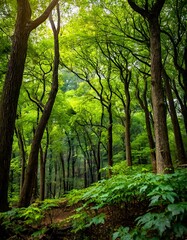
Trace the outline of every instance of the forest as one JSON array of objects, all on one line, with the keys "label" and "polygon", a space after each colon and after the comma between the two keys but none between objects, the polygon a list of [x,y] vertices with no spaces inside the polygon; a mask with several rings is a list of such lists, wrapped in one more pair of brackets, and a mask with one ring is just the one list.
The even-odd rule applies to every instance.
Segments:
[{"label": "forest", "polygon": [[187,63],[187,2],[183,0],[89,0],[23,0],[13,1],[1,0],[0,5],[0,235],[2,239],[64,239],[89,240],[169,239],[186,239],[187,235]]}]

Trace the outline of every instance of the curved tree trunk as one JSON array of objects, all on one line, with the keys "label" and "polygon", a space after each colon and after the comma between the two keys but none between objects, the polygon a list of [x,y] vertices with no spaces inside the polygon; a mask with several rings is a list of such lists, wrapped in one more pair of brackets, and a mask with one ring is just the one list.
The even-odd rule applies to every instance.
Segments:
[{"label": "curved tree trunk", "polygon": [[6,211],[8,208],[8,201],[7,197],[9,178],[9,172],[11,155],[14,130],[17,110],[17,106],[20,89],[22,81],[23,73],[27,50],[27,44],[30,31],[26,28],[26,24],[30,19],[31,13],[29,5],[25,3],[23,9],[18,5],[18,12],[17,21],[14,34],[13,41],[12,50],[9,63],[8,69],[5,80],[1,101],[0,110],[0,165],[0,191],[1,195],[0,200],[0,211]]},{"label": "curved tree trunk", "polygon": [[50,20],[54,35],[54,58],[53,77],[51,89],[48,100],[45,106],[40,120],[36,129],[33,141],[31,146],[31,150],[28,163],[25,179],[21,194],[19,203],[19,207],[25,207],[29,206],[31,199],[33,191],[35,179],[37,175],[38,158],[39,150],[44,131],[46,127],[49,118],[53,107],[58,89],[58,78],[59,56],[59,47],[58,36],[60,29],[60,18],[59,7],[57,8],[58,16],[58,21],[57,30],[51,16]]},{"label": "curved tree trunk", "polygon": [[136,90],[136,96],[138,100],[140,105],[144,112],[145,118],[146,127],[148,139],[150,151],[151,162],[152,166],[152,170],[155,174],[156,172],[156,159],[155,148],[155,144],[152,132],[150,117],[149,108],[148,110],[147,95],[147,81],[145,78],[145,82],[143,94],[142,99],[140,96],[140,92],[138,87],[138,83],[137,81]]},{"label": "curved tree trunk", "polygon": [[9,62],[8,69],[6,76],[1,99],[0,106],[0,134],[1,132],[0,141],[0,191],[1,195],[0,200],[0,211],[6,211],[8,208],[8,191],[9,173],[11,156],[12,148],[13,137],[15,125],[16,116],[19,94],[22,82],[23,76],[24,67],[27,53],[27,45],[30,32],[46,20],[49,14],[58,1],[59,0],[53,0],[49,6],[46,10],[40,17],[33,21],[31,21],[31,10],[30,5],[28,0],[18,0],[17,3],[17,16],[14,34],[13,37],[12,49]]}]

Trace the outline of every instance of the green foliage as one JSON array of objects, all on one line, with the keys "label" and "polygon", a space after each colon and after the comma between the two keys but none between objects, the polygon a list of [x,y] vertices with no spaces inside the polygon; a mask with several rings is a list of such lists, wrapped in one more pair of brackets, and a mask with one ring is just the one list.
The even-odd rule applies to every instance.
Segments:
[{"label": "green foliage", "polygon": [[[62,199],[46,199],[45,201],[41,202],[37,202],[31,205],[27,208],[14,208],[9,211],[2,213],[0,213],[0,221],[2,226],[9,232],[16,235],[16,234],[20,234],[30,227],[36,225],[40,225],[41,222],[44,217],[46,212],[52,208],[56,207],[63,201],[65,201]],[[34,236],[36,240],[39,235],[43,235],[46,231],[48,229],[44,228],[42,228],[33,233],[33,238]]]},{"label": "green foliage", "polygon": [[39,230],[34,232],[31,236],[35,239],[41,239],[41,236],[45,236],[44,235],[48,229],[44,227],[45,228],[39,229]]},{"label": "green foliage", "polygon": [[[177,170],[174,174],[160,175],[153,174],[144,169],[138,173],[132,169],[129,169],[129,172],[121,171],[123,167],[121,163],[113,167],[115,174],[109,179],[98,182],[86,189],[78,190],[74,190],[67,194],[66,199],[48,199],[42,202],[36,202],[29,207],[19,209],[15,208],[5,213],[0,213],[0,221],[2,226],[8,231],[14,234],[24,234],[28,227],[39,226],[45,214],[50,212],[49,210],[58,206],[67,199],[70,205],[77,206],[76,213],[68,219],[72,222],[73,233],[78,233],[88,228],[104,225],[108,220],[109,216],[113,217],[111,209],[117,205],[122,215],[131,214],[130,216],[134,221],[134,225],[125,225],[119,226],[119,223],[115,226],[115,218],[110,220],[114,221],[111,226],[110,232],[113,232],[112,237],[113,240],[119,239],[126,240],[133,239],[137,240],[152,239],[182,239],[187,233],[186,221],[187,217],[187,198],[186,169]],[[38,239],[46,234],[47,228],[41,226],[39,229],[32,229],[31,235],[34,239]],[[120,174],[116,174],[119,170]]]},{"label": "green foliage", "polygon": [[21,224],[22,220],[21,219],[22,209],[19,209],[15,208],[11,210],[0,214],[0,220],[1,224],[7,231],[12,232],[15,234],[17,234],[23,232],[25,230],[25,226]]},{"label": "green foliage", "polygon": [[146,231],[148,235],[149,235],[151,231],[155,231],[151,234],[156,236],[163,237],[166,239],[170,239],[170,237],[181,238],[186,234],[187,234],[187,228],[185,225],[187,214],[187,204],[185,201],[184,203],[180,203],[172,204],[168,205],[164,211],[163,212],[155,213],[150,212],[138,218],[137,217],[138,222],[137,225],[141,227],[139,228],[142,229]]},{"label": "green foliage", "polygon": [[[187,229],[185,223],[187,216],[187,195],[186,174],[186,170],[177,170],[175,174],[161,175],[155,175],[149,172],[135,173],[131,170],[131,174],[118,174],[107,180],[103,180],[95,184],[83,191],[74,191],[70,193],[71,199],[71,205],[76,203],[79,207],[77,209],[77,213],[72,217],[74,230],[75,232],[91,226],[91,225],[104,224],[106,219],[106,214],[101,215],[99,209],[103,209],[112,206],[121,206],[121,211],[123,211],[123,205],[134,208],[137,206],[145,205],[143,216],[139,211],[139,216],[134,215],[135,222],[134,223],[134,228],[127,226],[121,226],[118,230],[114,231],[113,239],[165,239],[182,238],[187,233]],[[117,165],[115,169],[119,169]]]},{"label": "green foliage", "polygon": [[129,232],[129,227],[122,227],[122,226],[113,234],[112,239],[113,240],[115,240],[120,238],[122,240],[128,240],[128,239],[130,240],[131,238],[131,236]]},{"label": "green foliage", "polygon": [[43,217],[43,215],[42,210],[37,207],[36,207],[32,205],[27,208],[25,210],[24,208],[22,214],[20,214],[20,218],[24,218],[25,219],[25,223],[29,225],[34,224],[38,224],[41,220]]}]

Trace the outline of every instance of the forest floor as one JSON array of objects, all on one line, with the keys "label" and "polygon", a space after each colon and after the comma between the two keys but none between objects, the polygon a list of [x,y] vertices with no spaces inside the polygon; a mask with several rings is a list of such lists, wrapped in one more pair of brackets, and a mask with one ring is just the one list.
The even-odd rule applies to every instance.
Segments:
[{"label": "forest floor", "polygon": [[[62,240],[60,239],[67,240],[112,240],[111,236],[113,231],[118,229],[122,225],[132,227],[135,225],[134,221],[138,215],[139,216],[144,213],[147,209],[147,203],[145,202],[141,203],[141,206],[138,202],[137,205],[133,202],[132,207],[128,207],[122,204],[118,205],[113,205],[105,207],[99,210],[99,214],[105,214],[105,219],[104,223],[100,224],[93,224],[88,228],[81,230],[76,233],[72,231],[72,222],[71,217],[76,213],[76,209],[80,206],[74,205],[70,206],[66,200],[57,207],[51,209],[47,211],[44,218],[39,226],[35,226],[35,228],[42,228],[46,227],[48,229],[44,235],[38,239],[46,240],[50,239],[51,240]],[[89,214],[93,217],[94,213],[93,212]],[[25,239],[34,239],[29,237]]]},{"label": "forest floor", "polygon": [[9,211],[0,214],[0,240],[92,240],[147,239],[152,239],[187,240],[187,206],[186,169],[167,175],[155,175],[151,173],[139,173],[128,175],[120,174],[108,179],[94,184],[87,189],[73,190],[59,199],[47,199],[43,201],[36,201],[27,208],[16,208],[16,205]]}]

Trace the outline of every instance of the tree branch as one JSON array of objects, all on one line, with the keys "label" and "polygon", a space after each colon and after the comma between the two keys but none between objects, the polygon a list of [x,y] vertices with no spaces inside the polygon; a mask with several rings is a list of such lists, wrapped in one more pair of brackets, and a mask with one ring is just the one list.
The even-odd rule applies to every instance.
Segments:
[{"label": "tree branch", "polygon": [[128,2],[132,9],[144,17],[144,18],[147,17],[147,12],[142,8],[141,8],[136,4],[135,3],[133,0],[128,0]]},{"label": "tree branch", "polygon": [[30,27],[30,31],[31,31],[36,28],[47,19],[53,8],[57,5],[58,1],[59,0],[53,0],[48,6],[44,12],[36,19],[31,22]]}]

